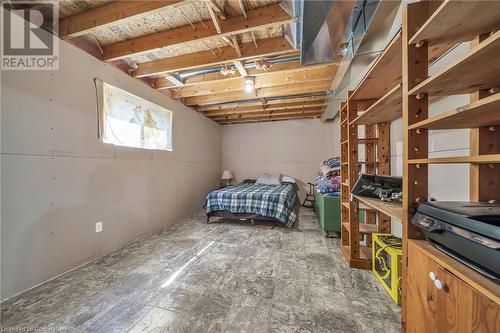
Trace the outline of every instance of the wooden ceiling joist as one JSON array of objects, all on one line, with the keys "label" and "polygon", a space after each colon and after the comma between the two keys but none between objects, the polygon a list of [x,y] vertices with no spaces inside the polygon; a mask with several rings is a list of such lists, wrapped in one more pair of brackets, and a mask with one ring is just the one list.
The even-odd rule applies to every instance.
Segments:
[{"label": "wooden ceiling joist", "polygon": [[218,122],[223,121],[239,120],[254,119],[260,119],[270,117],[294,117],[313,116],[311,117],[317,116],[321,116],[321,110],[317,110],[309,112],[285,112],[277,113],[265,112],[260,114],[256,114],[249,116],[233,116],[227,117],[209,118]]},{"label": "wooden ceiling joist", "polygon": [[[318,81],[333,80],[337,69],[337,64],[328,64],[326,65],[321,65],[309,66],[286,71],[267,73],[257,76],[254,79],[256,89],[272,87],[276,86],[302,84],[306,82],[310,83]],[[207,83],[174,89],[171,90],[171,96],[177,98],[234,92],[244,90],[244,83],[242,78],[234,78],[229,81]],[[240,72],[242,76],[247,76],[246,72],[242,73],[242,70],[236,66]]]},{"label": "wooden ceiling joist", "polygon": [[249,110],[243,110],[239,109],[232,111],[214,111],[203,113],[208,117],[212,117],[231,116],[240,115],[244,116],[249,115],[261,114],[265,112],[277,113],[282,112],[294,112],[299,113],[304,112],[308,112],[321,110],[323,104],[312,105],[307,107],[301,106],[303,107],[287,108],[264,108]]},{"label": "wooden ceiling joist", "polygon": [[[301,108],[314,107],[319,107],[325,104],[325,99],[321,100],[305,102],[281,103],[273,104],[244,106],[236,107],[220,107],[219,109],[211,110],[198,110],[196,111],[211,115],[218,114],[223,114],[240,113],[262,111],[269,110],[267,111],[278,110],[288,110]],[[252,102],[247,104],[253,104]]]},{"label": "wooden ceiling joist", "polygon": [[[224,76],[219,72],[211,73],[199,75],[187,78],[183,81],[185,86],[195,85],[203,83],[220,83],[226,81],[230,81],[234,79],[238,78],[238,76]],[[278,71],[299,68],[300,66],[300,61],[296,60],[297,61],[292,61],[274,64],[268,71],[264,71],[259,69],[251,68],[246,68],[248,75],[253,76],[257,76]],[[159,78],[155,80],[155,89],[163,89],[175,87],[171,82],[164,78]]]},{"label": "wooden ceiling joist", "polygon": [[292,17],[285,12],[278,4],[268,6],[254,9],[248,11],[248,19],[245,19],[242,15],[218,22],[222,33],[218,33],[209,20],[205,22],[198,22],[191,25],[184,26],[138,37],[108,45],[103,47],[103,59],[109,61],[120,59],[150,52],[157,49],[196,41],[200,41],[243,33],[258,29],[261,29],[287,23],[292,21]]},{"label": "wooden ceiling joist", "polygon": [[269,97],[289,95],[306,93],[321,92],[329,90],[331,86],[331,79],[327,80],[310,83],[308,82],[297,84],[257,89],[253,92],[243,92],[225,93],[188,97],[184,98],[184,105],[199,105],[215,103],[224,103],[234,101],[253,99],[263,97]]},{"label": "wooden ceiling joist", "polygon": [[321,109],[315,108],[317,109],[312,109],[307,111],[295,112],[291,111],[281,112],[263,112],[241,115],[231,115],[223,116],[211,117],[209,118],[218,121],[236,119],[246,119],[266,117],[273,116],[291,116],[308,115],[312,115],[310,114],[316,115],[321,114]]},{"label": "wooden ceiling joist", "polygon": [[138,68],[132,72],[132,77],[142,77],[162,74],[172,72],[212,66],[234,61],[252,59],[252,58],[273,56],[297,53],[298,51],[291,46],[284,37],[273,37],[261,41],[258,50],[252,42],[244,43],[240,46],[242,55],[240,58],[231,46],[222,47],[218,53],[212,53],[212,51],[203,51],[141,63],[138,64]]},{"label": "wooden ceiling joist", "polygon": [[185,0],[169,0],[163,1],[159,0],[157,1],[114,1],[98,7],[64,18],[59,21],[59,38],[66,39],[79,36],[103,29],[121,22],[138,15],[150,13],[168,6],[178,5]]},{"label": "wooden ceiling joist", "polygon": [[217,122],[224,125],[228,124],[249,123],[263,122],[270,121],[286,120],[301,119],[318,118],[321,116],[321,112],[316,114],[310,114],[294,115],[296,116],[290,115],[291,116],[285,115],[275,115],[252,118],[249,118],[229,120],[221,120]]},{"label": "wooden ceiling joist", "polygon": [[[303,104],[318,102],[326,102],[326,95],[320,95],[318,96],[305,96],[289,98],[267,99],[267,106],[282,104],[285,105],[292,105],[295,103],[305,103]],[[263,105],[260,101],[248,101],[246,102],[229,102],[222,104],[197,106],[195,109],[201,112],[217,110],[224,110],[230,108],[258,107],[260,107]]]}]

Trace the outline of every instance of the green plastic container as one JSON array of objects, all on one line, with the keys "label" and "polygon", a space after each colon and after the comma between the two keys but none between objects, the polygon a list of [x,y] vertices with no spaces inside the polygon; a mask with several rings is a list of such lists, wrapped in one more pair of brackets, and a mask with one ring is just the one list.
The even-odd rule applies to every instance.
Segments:
[{"label": "green plastic container", "polygon": [[319,218],[319,220],[322,231],[326,237],[340,237],[341,224],[340,219],[340,212],[341,202],[340,197],[329,196],[325,196],[318,192],[316,192],[315,197],[315,212]]},{"label": "green plastic container", "polygon": [[[321,229],[325,237],[340,237],[341,225],[341,198],[334,196],[325,196],[318,192],[316,192],[315,197],[315,212],[319,219]],[[363,210],[360,210],[359,215],[359,220],[364,221],[365,214]]]}]

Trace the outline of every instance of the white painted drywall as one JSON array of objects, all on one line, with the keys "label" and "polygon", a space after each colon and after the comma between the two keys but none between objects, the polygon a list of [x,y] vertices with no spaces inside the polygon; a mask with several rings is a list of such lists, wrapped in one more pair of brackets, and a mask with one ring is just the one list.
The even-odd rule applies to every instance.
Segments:
[{"label": "white painted drywall", "polygon": [[339,132],[335,130],[338,126],[338,119],[331,122],[322,122],[318,119],[303,119],[286,121],[244,124],[236,124],[224,126],[222,132],[222,168],[230,170],[234,173],[237,182],[248,178],[255,179],[265,173],[286,174],[297,179],[299,183],[301,199],[305,192],[304,188],[307,182],[313,182],[318,174],[320,163],[325,159],[339,155]]},{"label": "white painted drywall", "polygon": [[[131,241],[142,234],[151,232],[179,218],[201,210],[207,193],[218,186],[220,176],[221,142],[221,126],[157,91],[62,41],[60,47],[60,69],[56,71],[8,71],[2,73],[1,84],[1,180],[1,244],[2,248],[1,277],[2,300],[70,269],[90,258],[102,255]],[[173,152],[165,152],[122,148],[104,144],[97,137],[96,95],[93,80],[94,76],[173,111]],[[95,234],[95,224],[103,220],[103,232]]]}]

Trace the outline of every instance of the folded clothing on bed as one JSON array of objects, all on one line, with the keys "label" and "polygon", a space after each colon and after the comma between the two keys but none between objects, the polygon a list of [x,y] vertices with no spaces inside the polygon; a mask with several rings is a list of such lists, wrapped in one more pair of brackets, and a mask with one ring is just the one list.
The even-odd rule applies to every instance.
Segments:
[{"label": "folded clothing on bed", "polygon": [[251,213],[258,214],[262,216],[275,219],[289,226],[293,225],[297,217],[294,207],[297,189],[294,184],[284,183],[281,185],[264,185],[248,183],[244,183],[228,187],[214,191],[208,194],[205,205],[205,210],[206,214],[217,211],[228,211],[232,213]]}]

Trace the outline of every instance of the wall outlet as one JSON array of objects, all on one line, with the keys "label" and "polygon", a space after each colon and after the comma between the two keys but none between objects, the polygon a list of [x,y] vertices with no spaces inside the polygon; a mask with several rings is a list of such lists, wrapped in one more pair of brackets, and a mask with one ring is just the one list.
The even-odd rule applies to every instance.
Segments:
[{"label": "wall outlet", "polygon": [[97,222],[95,225],[95,232],[97,233],[102,232],[103,228],[103,222]]}]

